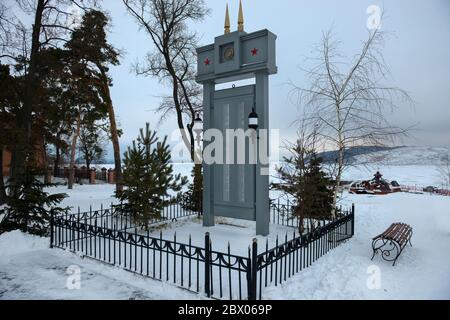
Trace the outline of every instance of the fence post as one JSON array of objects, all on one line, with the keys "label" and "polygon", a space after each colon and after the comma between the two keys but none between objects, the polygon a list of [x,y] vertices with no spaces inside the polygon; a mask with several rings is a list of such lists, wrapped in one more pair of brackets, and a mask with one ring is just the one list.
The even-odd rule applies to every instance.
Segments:
[{"label": "fence post", "polygon": [[210,287],[210,279],[211,281],[210,274],[211,252],[210,241],[210,236],[209,232],[206,232],[205,235],[205,294],[209,297],[211,296]]},{"label": "fence post", "polygon": [[51,211],[50,218],[50,248],[53,248],[54,236],[54,213],[55,212]]},{"label": "fence post", "polygon": [[248,295],[248,300],[256,300],[257,292],[256,294],[257,286],[257,251],[258,253],[257,244],[257,239],[255,238],[253,239],[252,248],[252,252],[251,261],[249,261],[249,262],[251,266],[249,269],[251,273],[247,278],[248,278],[248,286],[249,290]]},{"label": "fence post", "polygon": [[352,236],[354,236],[354,232],[355,216],[355,205],[353,202],[352,207],[352,213],[351,228]]}]

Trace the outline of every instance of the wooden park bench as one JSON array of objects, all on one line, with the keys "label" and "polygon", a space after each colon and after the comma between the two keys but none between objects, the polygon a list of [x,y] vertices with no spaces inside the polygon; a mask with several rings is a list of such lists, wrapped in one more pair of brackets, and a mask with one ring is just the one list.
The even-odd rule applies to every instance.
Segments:
[{"label": "wooden park bench", "polygon": [[380,252],[383,259],[387,261],[393,261],[393,266],[395,266],[396,261],[403,251],[406,246],[408,242],[412,246],[411,242],[411,238],[413,233],[412,227],[404,223],[394,223],[384,232],[373,239],[372,247],[373,249],[373,254],[372,261],[378,252]]}]

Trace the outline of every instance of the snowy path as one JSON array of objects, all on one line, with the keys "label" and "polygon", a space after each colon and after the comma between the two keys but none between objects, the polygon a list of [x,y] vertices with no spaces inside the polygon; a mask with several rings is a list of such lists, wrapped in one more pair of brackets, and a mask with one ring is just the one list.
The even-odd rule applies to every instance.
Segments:
[{"label": "snowy path", "polygon": [[[138,276],[125,271],[90,260],[81,258],[71,253],[56,249],[48,249],[48,239],[34,237],[17,232],[13,232],[0,236],[0,299],[105,299],[109,300],[148,299],[199,299],[200,296],[167,284]],[[81,288],[77,290],[69,290],[66,285],[69,276],[66,272],[70,266],[79,266],[81,273]]]},{"label": "snowy path", "polygon": [[[387,196],[366,196],[346,195],[345,202],[356,202],[356,234],[353,239],[317,261],[312,267],[304,271],[283,285],[276,288],[267,288],[264,294],[265,298],[281,299],[450,299],[450,197],[404,194],[394,194]],[[395,267],[378,257],[371,261],[371,238],[380,233],[392,223],[398,221],[409,223],[414,229],[414,234],[412,239],[413,247],[407,247],[400,257]],[[367,283],[374,285],[372,273],[379,270],[380,285],[369,288]]]}]

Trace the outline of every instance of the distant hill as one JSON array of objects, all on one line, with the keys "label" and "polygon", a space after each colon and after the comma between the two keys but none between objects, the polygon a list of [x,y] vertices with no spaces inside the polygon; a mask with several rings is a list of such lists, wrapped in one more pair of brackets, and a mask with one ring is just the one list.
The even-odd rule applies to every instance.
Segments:
[{"label": "distant hill", "polygon": [[[362,164],[375,164],[373,163],[389,165],[438,165],[444,162],[448,158],[450,158],[450,146],[442,147],[419,147],[411,146],[389,147],[365,146],[351,148],[346,151],[348,163],[353,165]],[[338,151],[331,151],[320,153],[326,163],[334,162],[337,159]]]}]

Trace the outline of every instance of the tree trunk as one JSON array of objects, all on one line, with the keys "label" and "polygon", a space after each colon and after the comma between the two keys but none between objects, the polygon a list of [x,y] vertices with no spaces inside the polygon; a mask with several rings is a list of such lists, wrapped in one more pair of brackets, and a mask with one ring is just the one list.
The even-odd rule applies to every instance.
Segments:
[{"label": "tree trunk", "polygon": [[[121,161],[120,146],[116,122],[115,118],[115,114],[111,99],[107,99],[107,104],[109,116],[111,134],[111,138],[113,146],[114,159],[115,163],[116,188],[116,192],[120,192],[123,191],[122,178]],[[107,87],[109,97],[109,86],[108,89]]]},{"label": "tree trunk", "polygon": [[51,183],[49,167],[48,163],[47,150],[46,144],[44,141],[43,146],[43,160],[44,182],[45,184],[49,184]]},{"label": "tree trunk", "polygon": [[60,147],[59,146],[55,146],[55,152],[54,169],[54,177],[57,177],[59,172],[59,168],[61,157]]},{"label": "tree trunk", "polygon": [[111,138],[113,146],[113,150],[115,166],[116,188],[116,192],[120,192],[123,191],[122,176],[121,161],[120,146],[117,126],[115,117],[115,113],[111,97],[108,79],[107,75],[103,68],[99,64],[97,65],[101,72],[102,76],[103,83],[104,97],[108,111],[110,126],[110,130]]},{"label": "tree trunk", "polygon": [[87,172],[91,171],[90,170],[91,160],[90,161],[88,156],[85,160],[86,160],[86,164]]},{"label": "tree trunk", "polygon": [[6,201],[6,191],[4,182],[3,169],[3,160],[4,146],[2,145],[0,145],[0,205],[4,204]]},{"label": "tree trunk", "polygon": [[30,61],[26,78],[26,82],[23,107],[17,118],[17,124],[18,132],[16,141],[16,145],[13,152],[11,167],[12,189],[12,195],[17,196],[19,189],[22,184],[25,173],[27,159],[30,150],[32,123],[32,118],[33,104],[36,91],[36,79],[38,76],[36,73],[38,62],[38,58],[40,43],[40,35],[42,24],[43,12],[45,8],[45,0],[38,0],[35,15],[35,19],[33,27],[30,56]]},{"label": "tree trunk", "polygon": [[69,170],[68,187],[68,189],[73,189],[74,179],[74,168],[75,164],[76,148],[77,140],[80,133],[81,121],[81,113],[79,113],[77,117],[77,122],[76,131],[73,136],[72,141],[71,150],[71,154]]},{"label": "tree trunk", "polygon": [[[193,133],[192,129],[188,124],[188,136],[186,133],[185,127],[183,121],[183,114],[181,108],[180,100],[179,95],[179,91],[178,93],[179,87],[178,78],[174,69],[170,61],[172,61],[167,53],[165,56],[166,64],[172,77],[172,81],[173,89],[172,96],[174,103],[176,111],[178,128],[179,128],[182,139],[185,145],[189,152],[192,161],[196,162],[195,154],[194,150],[195,146],[195,142],[193,138]],[[186,95],[186,101],[188,98]],[[192,116],[195,117],[195,115]]]},{"label": "tree trunk", "polygon": [[343,129],[340,104],[338,99],[336,102],[336,113],[338,128],[338,149],[339,147],[338,154],[338,171],[336,176],[336,180],[335,187],[333,195],[333,199],[332,218],[336,218],[336,212],[338,196],[339,191],[341,182],[344,165],[344,155],[345,149]]},{"label": "tree trunk", "polygon": [[335,189],[333,195],[333,202],[332,217],[336,219],[336,212],[338,195],[342,178],[343,169],[344,165],[344,155],[345,149],[343,145],[341,144],[339,148],[338,163],[338,171],[336,176],[336,180]]}]

